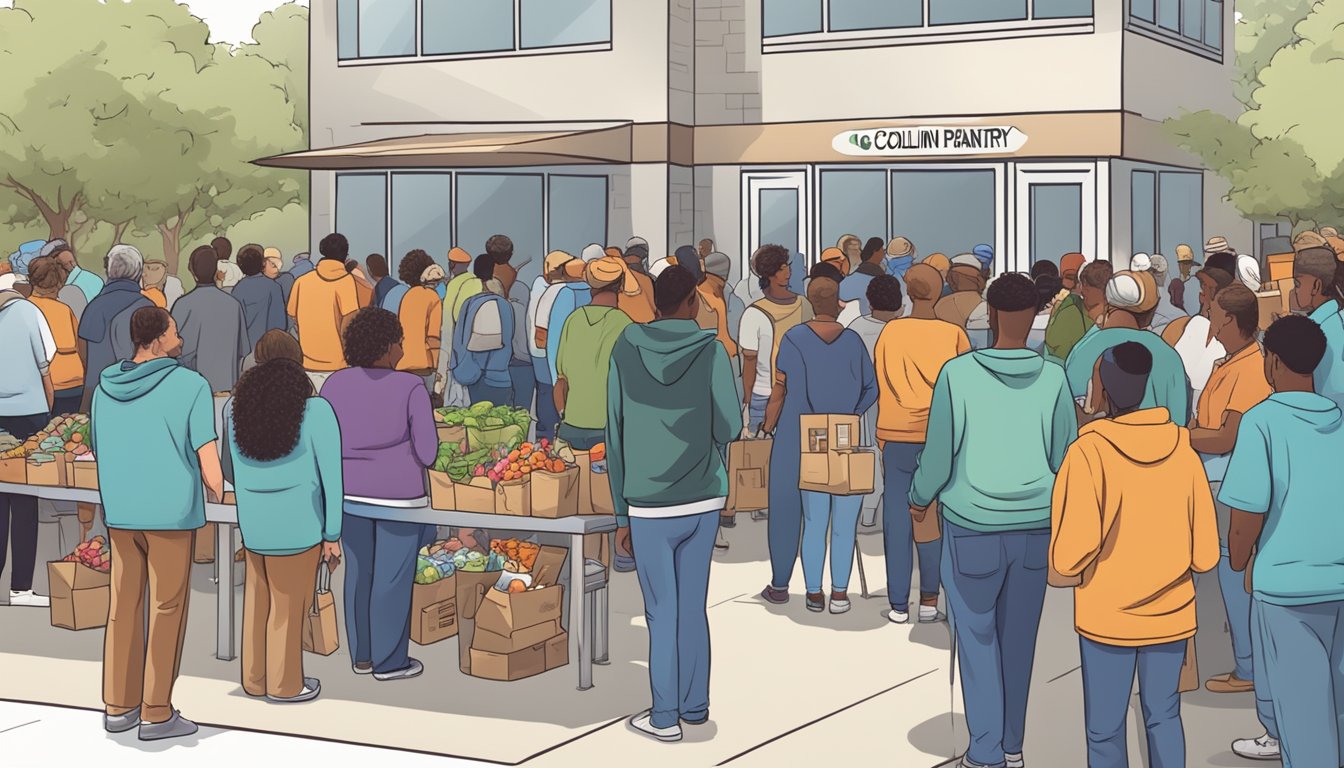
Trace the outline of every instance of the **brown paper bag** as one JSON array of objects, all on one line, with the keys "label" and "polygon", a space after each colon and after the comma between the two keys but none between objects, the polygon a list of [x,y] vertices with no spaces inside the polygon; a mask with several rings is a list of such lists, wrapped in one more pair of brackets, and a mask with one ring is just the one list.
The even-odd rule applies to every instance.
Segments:
[{"label": "brown paper bag", "polygon": [[1184,662],[1181,669],[1178,687],[1178,692],[1183,693],[1200,689],[1200,677],[1198,669],[1195,640],[1192,636],[1187,642]]},{"label": "brown paper bag", "polygon": [[768,509],[768,498],[769,462],[774,440],[739,440],[728,444],[728,466],[729,492],[725,512],[752,512]]},{"label": "brown paper bag", "polygon": [[339,641],[336,608],[330,588],[331,571],[325,562],[319,562],[315,589],[309,612],[305,617],[302,638],[303,650],[326,656],[333,654],[339,647]]},{"label": "brown paper bag", "polygon": [[929,506],[923,521],[913,520],[913,529],[914,541],[921,544],[937,541],[941,538],[941,528],[939,508],[936,501]]}]

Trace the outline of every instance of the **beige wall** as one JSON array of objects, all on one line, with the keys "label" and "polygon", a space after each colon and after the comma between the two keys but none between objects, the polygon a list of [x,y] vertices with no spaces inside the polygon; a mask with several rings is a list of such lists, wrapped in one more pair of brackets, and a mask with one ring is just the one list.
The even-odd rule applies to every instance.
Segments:
[{"label": "beige wall", "polygon": [[[1233,32],[1231,19],[1224,19],[1224,61],[1220,62],[1137,33],[1129,32],[1124,35],[1124,109],[1151,120],[1161,120],[1188,112],[1210,110],[1231,116],[1240,113],[1240,106],[1233,94],[1231,84],[1236,71],[1231,43]],[[1232,4],[1226,3],[1226,16],[1230,16]]]}]

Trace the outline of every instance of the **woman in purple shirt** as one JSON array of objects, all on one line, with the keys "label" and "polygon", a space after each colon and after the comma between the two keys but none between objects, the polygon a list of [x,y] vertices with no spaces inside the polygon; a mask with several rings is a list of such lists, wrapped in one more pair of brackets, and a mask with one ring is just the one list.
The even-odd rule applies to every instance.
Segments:
[{"label": "woman in purple shirt", "polygon": [[340,425],[345,492],[343,532],[346,560],[344,597],[348,643],[356,674],[370,674],[380,681],[414,678],[424,670],[421,662],[408,656],[411,594],[416,556],[427,529],[423,524],[376,519],[401,510],[426,506],[426,468],[433,464],[437,450],[437,437],[428,393],[421,377],[394,369],[403,355],[403,333],[396,315],[377,307],[366,307],[352,316],[342,335],[345,358],[351,367],[332,373],[320,393],[332,405]]}]

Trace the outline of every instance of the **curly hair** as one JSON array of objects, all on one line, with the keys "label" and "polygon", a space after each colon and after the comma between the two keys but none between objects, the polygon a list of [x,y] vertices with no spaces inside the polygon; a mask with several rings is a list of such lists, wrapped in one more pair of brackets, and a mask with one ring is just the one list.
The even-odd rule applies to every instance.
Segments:
[{"label": "curly hair", "polygon": [[421,285],[421,276],[425,270],[431,266],[434,262],[427,252],[421,249],[415,249],[408,252],[398,264],[398,276],[401,282],[412,287]]},{"label": "curly hair", "polygon": [[339,260],[343,263],[348,256],[349,250],[349,244],[347,238],[339,233],[332,233],[322,238],[319,244],[319,251],[325,259]]},{"label": "curly hair", "polygon": [[256,461],[274,461],[290,454],[297,445],[307,401],[314,394],[311,382],[300,364],[286,358],[277,358],[259,365],[243,374],[235,386],[232,419],[234,439],[243,456]]},{"label": "curly hair", "polygon": [[1006,273],[992,283],[987,292],[986,300],[990,307],[1000,312],[1040,311],[1037,286],[1027,275],[1020,273]]},{"label": "curly hair", "polygon": [[347,324],[342,334],[343,352],[350,367],[371,367],[380,359],[384,357],[391,346],[403,341],[404,335],[398,317],[391,312],[377,307],[366,307],[357,311]]},{"label": "curly hair", "polygon": [[900,311],[903,304],[903,296],[900,281],[895,277],[885,274],[873,278],[869,283],[866,292],[866,296],[873,311],[894,312]]},{"label": "curly hair", "polygon": [[29,274],[29,281],[33,288],[56,293],[66,282],[69,272],[56,257],[51,256],[37,258],[31,261],[28,266]]},{"label": "curly hair", "polygon": [[1114,275],[1114,269],[1110,262],[1102,260],[1095,260],[1085,265],[1081,271],[1078,278],[1080,285],[1098,289],[1104,289]]},{"label": "curly hair", "polygon": [[765,287],[771,279],[790,263],[788,248],[778,245],[767,244],[758,248],[751,260],[752,271],[760,278],[760,286]]},{"label": "curly hair", "polygon": [[486,253],[490,255],[496,264],[508,264],[514,254],[514,243],[507,235],[497,234],[492,236],[487,240],[485,248]]}]

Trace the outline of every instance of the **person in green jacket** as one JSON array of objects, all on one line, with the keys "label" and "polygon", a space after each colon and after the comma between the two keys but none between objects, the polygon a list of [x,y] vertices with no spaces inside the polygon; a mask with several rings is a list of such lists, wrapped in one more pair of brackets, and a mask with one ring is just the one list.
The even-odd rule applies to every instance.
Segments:
[{"label": "person in green jacket", "polygon": [[557,411],[563,415],[557,435],[577,450],[586,451],[603,442],[606,423],[606,387],[612,350],[622,333],[633,321],[618,305],[619,296],[638,292],[638,285],[623,259],[607,256],[586,264],[584,278],[592,292],[591,303],[575,310],[564,322],[559,344],[556,365],[558,375],[553,394]]},{"label": "person in green jacket", "polygon": [[241,661],[244,692],[276,702],[304,702],[318,697],[321,688],[319,680],[302,675],[302,628],[312,600],[320,560],[334,569],[341,555],[340,540],[343,511],[342,453],[339,424],[331,404],[316,395],[300,364],[284,356],[265,361],[243,375],[223,412],[225,477],[234,483],[246,571]]},{"label": "person in green jacket", "polygon": [[1062,370],[1026,347],[1038,305],[1037,288],[1028,276],[1012,272],[995,280],[986,295],[995,346],[960,356],[944,365],[934,386],[925,445],[910,490],[911,515],[921,521],[934,500],[939,500],[943,523],[942,579],[957,643],[970,744],[961,764],[970,768],[1021,764],[1028,694],[1038,626],[1046,589],[1052,489],[1055,477],[1078,430],[1074,404]]},{"label": "person in green jacket", "polygon": [[742,433],[743,421],[729,357],[712,330],[701,330],[696,321],[699,300],[696,279],[684,267],[672,266],[660,273],[653,290],[659,319],[646,325],[629,325],[613,349],[607,383],[607,471],[617,518],[619,548],[634,554],[650,638],[649,665],[653,706],[629,720],[635,730],[662,741],[680,741],[683,724],[698,725],[708,721],[710,645],[706,608],[710,565],[720,514],[727,500],[728,484],[723,447]]},{"label": "person in green jacket", "polygon": [[1084,263],[1083,254],[1071,253],[1062,257],[1060,266],[1062,283],[1070,294],[1055,304],[1046,329],[1044,353],[1047,360],[1063,365],[1075,344],[1084,337],[1093,324],[1079,291],[1079,276]]}]

